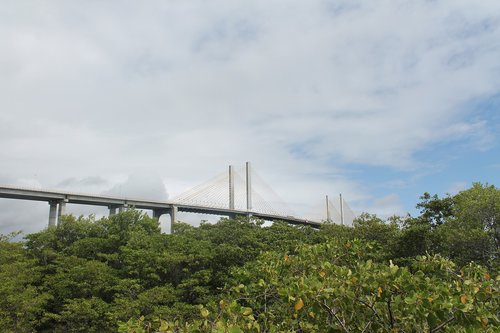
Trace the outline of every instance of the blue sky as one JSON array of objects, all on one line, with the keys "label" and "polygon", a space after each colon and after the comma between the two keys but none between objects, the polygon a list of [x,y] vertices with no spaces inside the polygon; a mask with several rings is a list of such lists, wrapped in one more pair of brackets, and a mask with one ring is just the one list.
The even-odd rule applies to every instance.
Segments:
[{"label": "blue sky", "polygon": [[[238,2],[227,0],[159,1],[138,2],[109,0],[77,2],[59,1],[3,2],[0,13],[0,183],[92,193],[111,193],[162,200],[176,195],[234,166],[250,160],[263,179],[300,215],[322,202],[325,194],[335,197],[341,192],[356,212],[368,211],[385,217],[394,214],[416,213],[414,207],[423,192],[442,195],[464,189],[476,181],[499,185],[500,159],[499,137],[500,77],[500,2],[493,0],[474,1],[460,0],[422,1],[290,0]],[[0,232],[14,229],[37,230],[45,224],[47,205],[0,201]],[[89,214],[93,209],[74,206],[68,212]]]},{"label": "blue sky", "polygon": [[[500,181],[500,147],[498,143],[498,133],[500,133],[500,95],[494,95],[470,100],[463,108],[468,108],[464,121],[471,122],[483,121],[485,124],[480,133],[471,133],[467,136],[454,138],[448,141],[438,142],[415,153],[415,159],[420,165],[416,168],[402,169],[357,165],[346,165],[346,168],[352,168],[356,173],[355,177],[366,183],[370,188],[370,192],[379,197],[383,197],[389,192],[396,194],[395,200],[400,199],[400,204],[413,216],[420,214],[415,206],[421,195],[425,192],[442,196],[455,194],[470,187],[473,182],[478,182],[498,185]],[[480,137],[479,142],[475,141],[476,137]]]}]

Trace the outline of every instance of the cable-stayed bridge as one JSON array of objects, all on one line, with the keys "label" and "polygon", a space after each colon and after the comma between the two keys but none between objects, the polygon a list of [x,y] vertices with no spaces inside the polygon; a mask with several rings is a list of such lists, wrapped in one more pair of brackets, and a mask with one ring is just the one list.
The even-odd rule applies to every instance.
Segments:
[{"label": "cable-stayed bridge", "polygon": [[177,222],[177,212],[185,212],[201,214],[209,214],[232,217],[237,216],[251,216],[268,221],[282,221],[293,224],[300,224],[318,227],[324,222],[351,225],[355,215],[340,195],[339,200],[330,200],[328,195],[322,204],[315,207],[305,216],[297,216],[262,179],[259,175],[252,170],[249,161],[242,169],[229,166],[228,170],[204,183],[193,188],[167,201],[156,201],[104,195],[98,195],[11,186],[0,186],[0,198],[49,202],[49,211],[48,226],[57,225],[60,218],[65,212],[67,204],[78,204],[108,207],[110,216],[131,207],[152,211],[152,216],[159,219],[162,214],[169,214],[172,224]]}]

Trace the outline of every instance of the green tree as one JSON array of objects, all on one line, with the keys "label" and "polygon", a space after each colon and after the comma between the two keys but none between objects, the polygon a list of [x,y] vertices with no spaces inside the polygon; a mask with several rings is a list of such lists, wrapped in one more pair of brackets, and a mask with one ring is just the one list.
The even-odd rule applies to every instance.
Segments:
[{"label": "green tree", "polygon": [[444,223],[447,218],[453,215],[453,198],[448,195],[444,198],[440,198],[436,195],[431,196],[429,193],[425,192],[420,198],[421,202],[416,205],[416,207],[421,209],[421,218],[423,219],[431,225],[439,225]]},{"label": "green tree", "polygon": [[497,250],[500,248],[500,190],[492,185],[478,183],[474,183],[471,188],[458,194],[453,198],[455,203],[454,208],[454,214],[459,224],[483,230],[487,232],[494,242]]},{"label": "green tree", "polygon": [[460,270],[450,261],[438,256],[421,256],[414,259],[409,267],[399,267],[391,262],[379,261],[374,253],[377,249],[376,245],[365,241],[356,240],[347,242],[333,240],[322,244],[300,246],[293,254],[274,252],[265,253],[257,260],[235,270],[234,284],[219,302],[200,307],[199,319],[187,322],[176,322],[167,318],[153,322],[138,318],[120,326],[121,331],[136,332],[156,331],[199,332],[417,332],[497,332],[500,327],[497,311],[500,306],[499,276],[494,277],[483,267],[473,264],[468,265]]},{"label": "green tree", "polygon": [[0,327],[3,332],[27,332],[32,330],[41,324],[45,306],[51,297],[48,293],[43,292],[39,287],[39,283],[41,279],[41,270],[36,266],[36,261],[28,256],[24,250],[22,244],[18,242],[12,242],[11,240],[17,233],[6,236],[0,234]]},{"label": "green tree", "polygon": [[386,257],[393,257],[394,255],[395,244],[397,241],[399,234],[399,230],[396,224],[392,223],[387,223],[375,215],[367,213],[363,213],[353,221],[355,237],[370,241],[374,241],[378,243],[384,251],[383,251]]},{"label": "green tree", "polygon": [[465,264],[472,260],[493,267],[499,267],[500,241],[500,189],[486,184],[474,183],[470,189],[460,192],[452,198],[453,202],[452,214],[447,220],[445,224],[440,227],[439,234],[441,243],[440,250],[443,254],[451,258],[461,264]]},{"label": "green tree", "polygon": [[116,332],[116,327],[109,318],[109,313],[110,305],[99,298],[92,297],[90,298],[82,298],[68,299],[65,303],[62,310],[59,314],[52,316],[56,319],[57,323],[53,329],[56,332],[87,332],[95,333]]}]

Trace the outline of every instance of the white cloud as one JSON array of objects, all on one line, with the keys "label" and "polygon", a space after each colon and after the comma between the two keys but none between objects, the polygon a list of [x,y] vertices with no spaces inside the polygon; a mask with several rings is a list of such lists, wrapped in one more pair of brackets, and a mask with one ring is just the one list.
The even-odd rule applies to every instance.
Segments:
[{"label": "white cloud", "polygon": [[389,194],[389,195],[379,198],[374,201],[372,207],[367,211],[376,211],[381,218],[387,218],[396,215],[403,216],[407,214],[407,210],[403,206],[400,197],[396,194]]},{"label": "white cloud", "polygon": [[142,172],[132,173],[125,182],[119,183],[110,189],[102,194],[122,197],[143,199],[159,201],[163,200],[164,201],[168,199],[168,195],[160,176],[150,173],[146,170],[142,170]]},{"label": "white cloud", "polygon": [[455,182],[451,184],[447,192],[447,193],[451,195],[455,195],[462,191],[466,190],[468,187],[468,183],[463,181],[461,182]]},{"label": "white cloud", "polygon": [[0,88],[4,97],[0,99],[0,157],[3,174],[13,179],[35,179],[43,186],[53,187],[67,179],[103,178],[109,182],[109,188],[123,181],[139,169],[160,175],[172,194],[201,182],[225,169],[227,164],[251,160],[286,201],[301,203],[321,200],[324,193],[341,192],[357,201],[369,197],[360,181],[349,177],[339,166],[353,163],[411,170],[426,167],[414,154],[438,142],[466,139],[474,148],[487,147],[495,138],[481,118],[471,124],[466,119],[471,111],[463,107],[470,100],[498,92],[500,85],[499,65],[500,51],[500,4],[496,1],[422,1],[418,2],[370,1],[254,1],[247,3],[219,0],[215,1],[153,1],[142,4],[131,1],[41,2],[26,4],[16,1],[7,2],[0,10]]}]

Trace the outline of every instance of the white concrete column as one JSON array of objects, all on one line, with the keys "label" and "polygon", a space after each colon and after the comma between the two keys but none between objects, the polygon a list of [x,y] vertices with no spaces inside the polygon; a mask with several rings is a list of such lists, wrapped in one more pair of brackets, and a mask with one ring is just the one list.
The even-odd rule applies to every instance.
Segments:
[{"label": "white concrete column", "polygon": [[172,204],[170,211],[171,223],[171,230],[173,230],[173,227],[177,220],[177,214],[178,210],[177,206],[173,206]]},{"label": "white concrete column", "polygon": [[57,224],[59,224],[61,220],[61,216],[64,215],[65,215],[66,201],[67,200],[61,200],[58,205],[57,218]]},{"label": "white concrete column", "polygon": [[120,206],[119,205],[118,212],[121,213],[127,210],[128,206],[129,205],[125,204]]},{"label": "white concrete column", "polygon": [[57,201],[49,201],[49,206],[50,204],[49,211],[49,219],[48,224],[50,228],[50,226],[54,226],[56,225],[57,213],[57,205],[58,207]]}]

